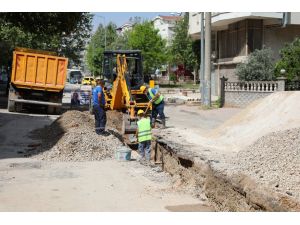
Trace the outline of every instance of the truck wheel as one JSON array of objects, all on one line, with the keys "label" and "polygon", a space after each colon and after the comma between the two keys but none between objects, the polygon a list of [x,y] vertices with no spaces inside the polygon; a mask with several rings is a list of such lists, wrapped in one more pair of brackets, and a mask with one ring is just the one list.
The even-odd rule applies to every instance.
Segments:
[{"label": "truck wheel", "polygon": [[11,112],[15,112],[16,110],[15,105],[15,101],[9,100],[8,103],[8,111]]},{"label": "truck wheel", "polygon": [[21,103],[15,103],[15,111],[17,112],[21,112],[23,108],[23,104]]}]

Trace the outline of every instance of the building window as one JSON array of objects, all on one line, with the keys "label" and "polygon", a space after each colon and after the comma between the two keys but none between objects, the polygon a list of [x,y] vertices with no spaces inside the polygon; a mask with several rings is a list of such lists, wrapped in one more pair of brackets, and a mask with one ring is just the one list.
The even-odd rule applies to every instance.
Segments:
[{"label": "building window", "polygon": [[229,25],[227,30],[219,31],[217,35],[218,39],[218,48],[219,58],[230,58],[239,56],[243,56],[247,55],[245,50],[247,50],[246,45],[248,45],[248,54],[252,52],[256,49],[262,49],[262,28],[263,24],[262,20],[244,20]]},{"label": "building window", "polygon": [[261,20],[248,20],[248,53],[250,53],[254,51],[256,49],[261,49],[262,47],[262,37],[263,21]]},{"label": "building window", "polygon": [[218,35],[219,56],[219,58],[229,58],[246,54],[246,46],[245,48],[246,40],[246,21],[239,21],[241,22],[234,23],[229,25],[228,30],[219,31],[217,37]]}]

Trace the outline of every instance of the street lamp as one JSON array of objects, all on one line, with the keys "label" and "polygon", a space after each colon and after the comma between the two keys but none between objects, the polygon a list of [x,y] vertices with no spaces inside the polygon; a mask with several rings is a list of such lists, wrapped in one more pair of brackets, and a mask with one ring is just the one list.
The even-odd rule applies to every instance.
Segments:
[{"label": "street lamp", "polygon": [[286,72],[286,70],[285,69],[281,69],[280,72],[280,73],[283,77]]}]

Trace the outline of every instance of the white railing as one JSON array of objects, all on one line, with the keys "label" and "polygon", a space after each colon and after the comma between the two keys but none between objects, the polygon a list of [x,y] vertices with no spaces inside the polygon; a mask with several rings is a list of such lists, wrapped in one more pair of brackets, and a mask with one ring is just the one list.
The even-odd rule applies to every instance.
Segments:
[{"label": "white railing", "polygon": [[234,91],[261,92],[274,92],[278,90],[278,83],[275,81],[250,81],[248,82],[225,82],[225,91]]}]

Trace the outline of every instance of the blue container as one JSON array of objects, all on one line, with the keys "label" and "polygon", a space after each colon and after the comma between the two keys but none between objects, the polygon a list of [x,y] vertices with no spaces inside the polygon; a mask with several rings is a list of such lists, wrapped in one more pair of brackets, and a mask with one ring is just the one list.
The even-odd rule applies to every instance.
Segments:
[{"label": "blue container", "polygon": [[124,146],[122,147],[121,147],[117,149],[116,148],[115,156],[118,161],[130,161],[131,159],[131,149],[127,148],[129,147]]}]

